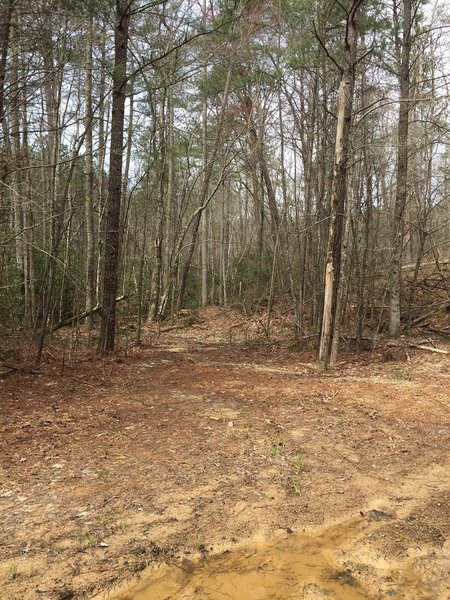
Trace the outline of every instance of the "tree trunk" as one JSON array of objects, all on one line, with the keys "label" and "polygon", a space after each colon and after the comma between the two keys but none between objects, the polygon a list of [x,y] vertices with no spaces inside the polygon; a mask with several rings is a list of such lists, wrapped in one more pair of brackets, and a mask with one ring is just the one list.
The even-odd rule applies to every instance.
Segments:
[{"label": "tree trunk", "polygon": [[[6,126],[4,129],[4,119],[5,115],[4,110],[5,88],[6,69],[9,47],[12,14],[15,0],[9,0],[1,18],[2,20],[0,40],[1,38],[0,61],[0,132],[5,133],[6,131]],[[0,149],[0,201],[4,193],[4,186],[3,184],[7,176],[7,162],[5,157],[3,144],[1,144]]]},{"label": "tree trunk", "polygon": [[50,167],[46,170],[49,178],[48,185],[50,201],[50,212],[51,222],[49,252],[46,267],[45,275],[43,279],[42,318],[38,341],[38,347],[35,360],[36,364],[40,364],[49,319],[53,310],[54,295],[57,266],[57,256],[63,235],[64,217],[64,210],[67,194],[62,194],[59,186],[60,170],[59,160],[61,145],[60,110],[60,94],[63,75],[59,70],[64,68],[58,58],[54,54],[54,47],[52,39],[52,31],[46,29],[43,33],[44,55],[43,60],[47,75],[43,90],[45,99],[47,123],[48,146],[47,163]]},{"label": "tree trunk", "polygon": [[105,249],[103,283],[101,323],[100,336],[98,350],[103,353],[113,352],[115,348],[116,310],[116,298],[118,286],[118,278],[120,247],[120,222],[122,191],[122,172],[124,129],[125,97],[125,87],[127,80],[126,68],[127,58],[128,31],[131,5],[128,0],[116,0],[115,52],[111,127],[111,142],[109,172],[108,195],[106,203],[105,226]]},{"label": "tree trunk", "polygon": [[[319,360],[323,368],[327,368],[330,363],[333,331],[339,331],[335,327],[336,312],[341,274],[341,265],[344,217],[347,195],[347,179],[349,143],[351,126],[355,73],[357,39],[357,32],[356,13],[363,0],[354,0],[347,15],[347,21],[345,45],[345,64],[342,70],[338,99],[338,111],[333,178],[331,200],[331,207],[325,276],[324,302],[322,320],[322,327],[319,352]],[[335,340],[334,354],[337,355],[339,340]]]},{"label": "tree trunk", "polygon": [[[36,290],[35,273],[33,208],[32,187],[28,138],[28,118],[27,103],[28,87],[24,84],[22,88],[22,146],[24,174],[24,203],[23,207],[24,229],[24,243],[25,247],[24,256],[24,279],[25,295],[24,318],[24,325],[29,328],[32,327],[36,317]],[[25,68],[25,58],[22,56],[22,67],[23,73]]]},{"label": "tree trunk", "polygon": [[410,62],[412,17],[411,0],[403,0],[403,33],[401,43],[401,60],[399,76],[400,88],[399,118],[397,140],[397,160],[396,193],[394,208],[394,214],[391,265],[389,287],[389,334],[393,337],[399,337],[401,329],[401,268],[404,232],[404,217],[407,201],[408,149],[408,138],[410,103],[409,99],[410,93]]},{"label": "tree trunk", "polygon": [[109,120],[109,102],[105,100],[107,99],[106,82],[107,67],[106,58],[106,29],[104,25],[99,45],[100,47],[100,70],[99,87],[98,91],[99,95],[98,115],[98,148],[97,199],[98,205],[97,234],[98,246],[96,276],[96,286],[95,295],[98,301],[100,297],[100,288],[103,274],[104,250],[104,240],[102,234],[104,230],[104,211],[106,202],[105,197],[105,178],[106,143],[107,135],[105,126]]},{"label": "tree trunk", "polygon": [[232,67],[230,62],[227,74],[224,88],[218,123],[216,129],[215,139],[209,157],[209,161],[204,173],[200,195],[199,207],[192,225],[192,233],[187,255],[182,266],[180,278],[180,284],[178,292],[176,306],[179,311],[182,307],[183,301],[187,283],[188,276],[197,238],[202,213],[206,207],[208,195],[209,185],[216,159],[219,149],[225,117],[231,81]]},{"label": "tree trunk", "polygon": [[248,140],[248,144],[249,148],[247,160],[247,165],[250,175],[252,187],[251,191],[252,195],[254,211],[254,220],[256,231],[256,255],[257,261],[256,266],[257,272],[256,276],[257,284],[257,293],[261,293],[261,284],[263,265],[264,220],[264,206],[261,191],[261,185],[258,166],[258,152],[256,131],[249,121]]},{"label": "tree trunk", "polygon": [[[208,227],[207,218],[208,214],[206,210],[203,213],[201,221],[201,304],[204,308],[208,303]],[[207,134],[207,102],[205,98],[203,103],[202,116],[202,123],[203,129],[202,133],[203,143],[203,168],[204,172],[203,177],[205,177],[208,157]]]},{"label": "tree trunk", "polygon": [[86,262],[85,266],[86,280],[86,298],[85,302],[86,310],[88,310],[96,305],[96,272],[94,210],[94,176],[93,153],[93,121],[92,88],[93,66],[92,56],[93,34],[93,19],[91,15],[88,22],[87,43],[88,41],[86,71],[85,108],[86,148],[86,195],[85,210],[86,232]]}]

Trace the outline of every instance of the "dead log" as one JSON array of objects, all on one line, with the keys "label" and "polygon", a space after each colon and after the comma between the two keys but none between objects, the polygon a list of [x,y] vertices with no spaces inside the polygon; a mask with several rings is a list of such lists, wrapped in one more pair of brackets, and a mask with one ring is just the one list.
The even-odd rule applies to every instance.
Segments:
[{"label": "dead log", "polygon": [[[415,263],[410,263],[412,264],[407,264],[402,266],[402,270],[404,271],[409,270],[413,270],[417,267]],[[423,269],[423,267],[430,266],[436,266],[436,261],[429,261],[431,262],[427,262],[421,263],[421,269]],[[449,264],[450,260],[448,259],[442,259],[437,262],[440,264]]]},{"label": "dead log", "polygon": [[422,322],[426,320],[426,319],[442,309],[444,309],[448,311],[450,310],[450,305],[447,300],[444,302],[440,303],[433,308],[433,309],[422,315],[413,320],[411,324],[413,326],[417,325]]},{"label": "dead log", "polygon": [[427,330],[433,333],[444,336],[450,336],[450,328],[447,328],[439,329],[431,327],[427,327]]},{"label": "dead log", "polygon": [[416,349],[432,352],[442,354],[450,355],[450,351],[437,348],[430,347],[417,344],[412,344],[412,342],[409,346]]},{"label": "dead log", "polygon": [[162,328],[159,329],[159,333],[164,333],[172,331],[186,329],[186,325],[184,324],[180,324],[182,325],[177,325],[169,326]]},{"label": "dead log", "polygon": [[[61,321],[57,324],[53,326],[52,331],[55,331],[61,328],[71,325],[97,313],[102,309],[102,305],[96,305],[95,307],[91,308],[80,314]],[[117,298],[115,302],[117,303],[122,301],[128,298],[128,295],[124,295]]]},{"label": "dead log", "polygon": [[41,371],[38,371],[33,369],[29,369],[12,365],[1,362],[0,367],[10,370],[8,371],[10,372],[1,374],[4,376],[9,374],[13,372],[21,372],[29,374],[37,375],[41,374]]}]

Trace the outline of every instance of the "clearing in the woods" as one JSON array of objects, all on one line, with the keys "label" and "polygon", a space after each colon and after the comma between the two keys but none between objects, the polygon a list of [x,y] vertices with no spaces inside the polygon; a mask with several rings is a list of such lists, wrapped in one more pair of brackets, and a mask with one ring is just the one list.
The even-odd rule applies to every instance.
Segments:
[{"label": "clearing in the woods", "polygon": [[290,350],[287,343],[259,340],[238,314],[210,309],[192,327],[168,330],[120,358],[100,359],[91,352],[79,350],[75,360],[62,362],[56,343],[40,373],[8,372],[1,378],[0,555],[0,597],[5,600],[92,598],[259,598],[390,598],[442,600],[450,598],[450,356],[411,348],[400,353],[376,351],[344,356],[341,364],[328,374],[319,374],[314,354]]}]

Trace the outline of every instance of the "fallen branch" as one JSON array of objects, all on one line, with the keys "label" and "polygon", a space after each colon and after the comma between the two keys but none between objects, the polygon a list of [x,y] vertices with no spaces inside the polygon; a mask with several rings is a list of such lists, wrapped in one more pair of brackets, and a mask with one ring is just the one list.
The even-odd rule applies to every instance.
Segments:
[{"label": "fallen branch", "polygon": [[[411,263],[413,264],[407,264],[402,266],[402,270],[414,270],[416,267],[416,263]],[[421,263],[421,268],[432,265],[434,266],[436,265],[436,261],[429,261],[431,262],[427,262]],[[449,264],[450,260],[448,259],[442,259],[437,262],[440,264]]]},{"label": "fallen branch", "polygon": [[445,350],[417,344],[409,344],[410,347],[426,351],[442,354],[450,355],[450,351]]},{"label": "fallen branch", "polygon": [[164,328],[160,328],[159,331],[160,333],[164,333],[176,330],[186,329],[186,325],[184,324],[179,325],[169,326]]},{"label": "fallen branch", "polygon": [[443,308],[447,309],[448,310],[450,309],[450,305],[447,299],[447,301],[440,303],[431,310],[419,317],[418,317],[411,322],[411,325],[414,326],[422,322],[437,312],[438,312]]},{"label": "fallen branch", "polygon": [[41,374],[41,371],[34,370],[32,369],[28,369],[7,364],[3,362],[1,364],[0,362],[0,367],[6,368],[7,369],[11,372],[13,372],[17,371],[35,375]]},{"label": "fallen branch", "polygon": [[431,327],[427,327],[427,330],[433,333],[444,336],[450,336],[450,328],[447,328],[439,329]]},{"label": "fallen branch", "polygon": [[[97,313],[102,309],[102,305],[97,305],[92,308],[87,310],[81,314],[77,315],[61,321],[52,328],[52,331],[55,331],[63,327],[69,326]],[[128,295],[124,295],[116,298],[116,303],[120,302],[128,298]]]}]

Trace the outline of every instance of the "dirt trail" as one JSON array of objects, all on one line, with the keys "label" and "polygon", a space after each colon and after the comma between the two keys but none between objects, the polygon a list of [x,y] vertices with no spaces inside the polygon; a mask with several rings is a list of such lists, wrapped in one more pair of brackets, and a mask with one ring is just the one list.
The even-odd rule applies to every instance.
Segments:
[{"label": "dirt trail", "polygon": [[[313,354],[288,352],[281,344],[258,344],[244,329],[230,341],[230,323],[211,311],[205,324],[167,333],[151,346],[137,350],[118,362],[88,356],[60,374],[60,364],[48,365],[41,376],[18,374],[1,381],[0,546],[0,597],[5,600],[91,598],[147,578],[157,563],[165,562],[184,573],[196,573],[221,555],[235,557],[234,549],[255,546],[261,553],[272,540],[307,538],[312,532],[358,520],[362,527],[343,549],[338,547],[328,556],[336,573],[348,573],[350,581],[369,598],[399,597],[436,600],[448,598],[450,509],[450,394],[448,357],[411,351],[409,361],[383,363],[375,353],[348,358],[336,371],[325,376],[317,374]],[[303,590],[304,598],[320,598],[320,586]]]}]

